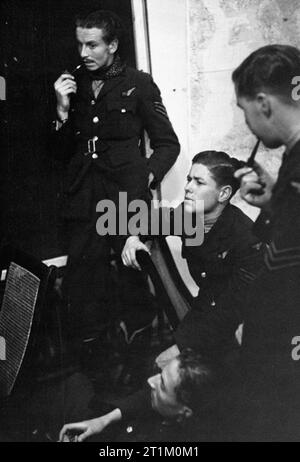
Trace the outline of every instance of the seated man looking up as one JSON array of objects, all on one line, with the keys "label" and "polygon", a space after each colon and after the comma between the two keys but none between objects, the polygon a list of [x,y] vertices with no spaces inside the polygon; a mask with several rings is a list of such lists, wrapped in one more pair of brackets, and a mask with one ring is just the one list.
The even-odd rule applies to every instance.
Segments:
[{"label": "seated man looking up", "polygon": [[[191,274],[199,288],[199,292],[194,302],[192,309],[181,322],[175,333],[177,347],[173,348],[173,355],[184,348],[190,347],[204,354],[216,354],[225,353],[233,344],[235,331],[243,321],[243,307],[246,294],[249,285],[255,278],[262,264],[262,251],[260,242],[252,233],[253,222],[238,208],[230,204],[230,200],[240,186],[233,174],[243,163],[223,152],[211,151],[205,151],[196,155],[192,161],[192,166],[187,178],[184,202],[178,206],[183,207],[184,211],[192,214],[203,213],[203,201],[204,203],[204,240],[200,246],[189,246],[186,236],[182,235],[182,256],[186,259]],[[150,252],[147,247],[138,236],[131,236],[127,240],[122,253],[123,264],[140,270],[136,258],[136,251],[140,249]],[[175,208],[173,216],[177,213]]]},{"label": "seated man looking up", "polygon": [[[82,442],[93,436],[99,435],[107,427],[114,423],[122,421],[130,422],[131,417],[135,418],[137,431],[150,440],[155,441],[161,436],[162,426],[170,433],[169,438],[165,431],[163,438],[171,441],[177,438],[193,441],[196,436],[190,432],[191,428],[187,426],[185,421],[201,410],[201,415],[216,402],[216,389],[220,387],[220,382],[218,373],[219,369],[191,350],[185,350],[166,365],[160,373],[151,377],[147,380],[149,387],[145,388],[131,396],[117,402],[114,409],[103,416],[81,422],[64,425],[60,433],[60,441],[65,442],[75,441]],[[133,439],[138,440],[138,436],[134,433]],[[185,425],[180,425],[183,421]]]}]

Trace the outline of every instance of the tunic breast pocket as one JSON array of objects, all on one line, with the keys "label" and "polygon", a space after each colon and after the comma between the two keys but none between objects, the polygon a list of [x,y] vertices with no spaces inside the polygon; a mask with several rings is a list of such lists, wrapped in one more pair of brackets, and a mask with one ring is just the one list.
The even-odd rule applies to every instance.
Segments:
[{"label": "tunic breast pocket", "polygon": [[136,126],[135,119],[137,102],[134,100],[129,101],[123,100],[113,100],[107,102],[107,111],[106,124],[107,128],[111,133],[113,137],[118,138],[127,138],[138,135],[138,130],[135,129]]}]

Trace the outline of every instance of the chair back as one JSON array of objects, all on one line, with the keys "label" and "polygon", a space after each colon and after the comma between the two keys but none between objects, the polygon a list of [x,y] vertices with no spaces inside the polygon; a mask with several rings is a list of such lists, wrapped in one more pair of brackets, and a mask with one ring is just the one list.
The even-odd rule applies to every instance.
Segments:
[{"label": "chair back", "polygon": [[142,269],[147,272],[154,286],[157,298],[161,307],[166,315],[172,328],[175,329],[186,314],[191,309],[193,297],[182,279],[172,255],[165,237],[160,237],[153,240],[151,248],[151,256],[144,251],[137,251],[137,259]]}]

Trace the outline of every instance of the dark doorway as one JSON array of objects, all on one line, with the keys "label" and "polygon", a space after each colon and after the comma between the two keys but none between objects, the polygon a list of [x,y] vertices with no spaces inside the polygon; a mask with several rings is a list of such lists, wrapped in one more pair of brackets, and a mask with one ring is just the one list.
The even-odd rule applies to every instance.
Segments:
[{"label": "dark doorway", "polygon": [[74,17],[79,13],[92,11],[98,9],[109,9],[115,12],[124,20],[129,33],[127,63],[134,66],[135,61],[131,7],[130,0],[3,0],[0,7],[0,37],[1,41],[0,62],[0,75],[6,79],[7,92],[5,101],[0,101],[1,167],[0,195],[1,199],[0,217],[1,217],[0,238],[10,241],[39,258],[50,258],[64,252],[60,235],[60,211],[65,165],[49,156],[47,141],[49,136],[50,123],[55,111],[55,100],[53,83],[64,69],[72,69],[79,63],[74,36]]}]

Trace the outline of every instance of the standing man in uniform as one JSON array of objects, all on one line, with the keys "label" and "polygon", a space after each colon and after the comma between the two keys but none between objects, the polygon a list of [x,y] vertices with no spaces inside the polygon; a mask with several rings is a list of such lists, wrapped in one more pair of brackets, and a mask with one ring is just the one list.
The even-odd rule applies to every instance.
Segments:
[{"label": "standing man in uniform", "polygon": [[[179,143],[161,99],[160,92],[150,75],[127,66],[123,60],[120,52],[124,46],[124,30],[120,19],[112,12],[100,10],[76,20],[76,37],[82,65],[75,77],[68,72],[64,72],[54,84],[57,101],[57,119],[54,134],[54,148],[72,156],[68,167],[67,210],[65,214],[69,227],[69,245],[67,273],[64,279],[64,292],[68,298],[71,323],[75,335],[85,342],[100,338],[114,318],[114,303],[110,303],[113,291],[117,291],[117,287],[111,285],[110,268],[111,247],[115,249],[118,258],[122,245],[116,236],[102,236],[97,234],[96,222],[100,215],[96,213],[96,204],[103,199],[112,199],[118,212],[119,192],[127,192],[127,203],[135,199],[150,200],[149,187],[155,188],[175,162],[180,150]],[[120,269],[118,285],[122,295],[120,316],[126,327],[129,340],[135,330],[143,328],[151,323],[153,315],[147,299],[146,283],[134,270]],[[144,130],[148,133],[153,152],[149,160],[141,154],[141,142]]]},{"label": "standing man in uniform", "polygon": [[244,111],[246,122],[250,129],[269,148],[277,148],[282,145],[286,148],[276,183],[260,165],[254,164],[253,169],[246,167],[235,173],[241,180],[241,195],[250,204],[261,208],[261,213],[255,225],[257,233],[269,243],[264,259],[265,266],[253,284],[245,311],[245,319],[242,343],[242,381],[240,405],[233,422],[239,439],[271,441],[300,440],[300,365],[295,354],[300,330],[300,195],[297,188],[300,178],[300,104],[299,95],[296,85],[300,75],[300,51],[294,47],[281,45],[270,45],[259,49],[246,58],[233,74],[238,106]]}]

